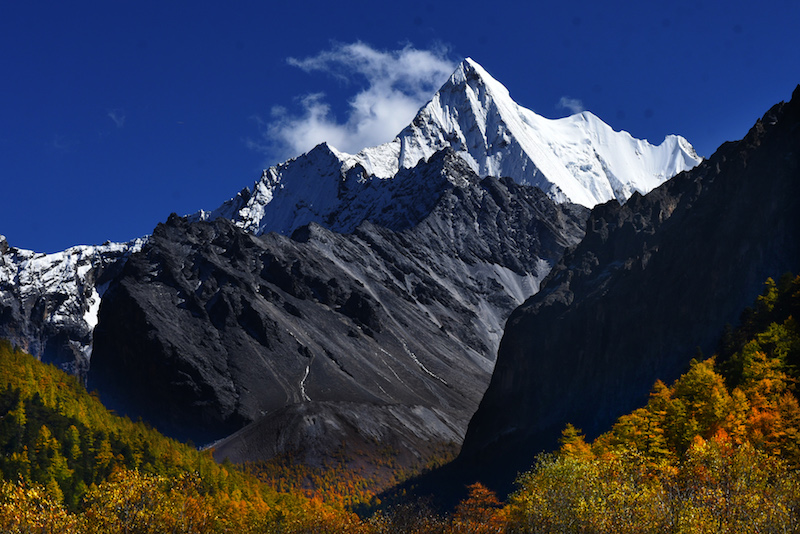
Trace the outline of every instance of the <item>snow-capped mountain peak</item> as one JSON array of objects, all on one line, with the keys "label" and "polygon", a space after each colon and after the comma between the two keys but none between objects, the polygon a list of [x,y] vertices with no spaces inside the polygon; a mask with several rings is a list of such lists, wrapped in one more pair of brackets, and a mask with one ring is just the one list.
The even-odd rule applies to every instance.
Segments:
[{"label": "snow-capped mountain peak", "polygon": [[654,146],[646,141],[635,139],[626,132],[617,132],[588,111],[560,119],[547,119],[519,105],[511,99],[508,90],[471,59],[467,58],[413,121],[398,137],[402,145],[400,165],[408,166],[447,145],[451,146],[481,175],[510,176],[520,183],[529,183],[542,189],[557,201],[569,201],[590,207],[614,198],[623,203],[635,190],[644,194],[678,172],[694,167],[701,160],[687,141],[680,136],[668,136],[661,145]]},{"label": "snow-capped mountain peak", "polygon": [[[319,145],[308,153],[266,170],[251,190],[245,190],[213,212],[198,212],[194,219],[228,218],[244,228],[258,234],[272,231],[287,234],[312,221],[338,231],[350,231],[333,220],[347,213],[341,189],[353,192],[352,184],[365,189],[374,182],[373,199],[384,208],[393,205],[392,198],[384,198],[391,188],[380,186],[381,182],[393,179],[401,169],[410,169],[445,148],[453,149],[479,176],[511,177],[518,183],[539,187],[557,202],[571,202],[590,207],[614,199],[624,203],[634,192],[646,193],[679,172],[692,168],[701,161],[689,143],[680,136],[670,135],[658,146],[634,138],[626,132],[614,130],[593,114],[586,112],[559,119],[547,119],[515,103],[507,89],[474,60],[466,58],[429,102],[422,107],[411,123],[391,142],[365,149],[352,156],[326,144]],[[344,217],[352,222],[365,212]],[[384,193],[375,195],[375,189],[383,189]]]}]

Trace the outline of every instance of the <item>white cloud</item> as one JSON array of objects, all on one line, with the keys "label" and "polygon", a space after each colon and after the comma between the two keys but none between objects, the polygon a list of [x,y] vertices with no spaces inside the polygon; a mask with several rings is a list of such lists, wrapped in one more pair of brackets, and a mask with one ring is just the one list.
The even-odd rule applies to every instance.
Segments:
[{"label": "white cloud", "polygon": [[114,122],[117,128],[123,128],[126,118],[123,110],[117,109],[112,109],[107,112],[107,116]]},{"label": "white cloud", "polygon": [[72,152],[73,148],[79,144],[78,140],[75,137],[67,135],[55,134],[50,144],[50,146],[58,152],[64,154]]},{"label": "white cloud", "polygon": [[585,110],[583,103],[580,99],[571,98],[566,96],[562,96],[559,101],[557,105],[558,109],[567,109],[574,114],[582,112]]},{"label": "white cloud", "polygon": [[427,102],[457,66],[447,58],[447,49],[419,50],[409,46],[393,51],[377,50],[364,43],[358,42],[350,44],[339,44],[314,56],[302,59],[288,58],[289,63],[307,72],[322,72],[345,81],[358,79],[366,81],[366,85],[349,99],[345,121],[337,121],[323,93],[312,93],[297,98],[302,112],[294,114],[282,107],[274,107],[269,122],[258,119],[264,136],[258,141],[249,141],[247,145],[279,158],[293,157],[309,150],[321,142],[327,142],[338,149],[350,153],[391,140],[412,120],[419,108]]}]

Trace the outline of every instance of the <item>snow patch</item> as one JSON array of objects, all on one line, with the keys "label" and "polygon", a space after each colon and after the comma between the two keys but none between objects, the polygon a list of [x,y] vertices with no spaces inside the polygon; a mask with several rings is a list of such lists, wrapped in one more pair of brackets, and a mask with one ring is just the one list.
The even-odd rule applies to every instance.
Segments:
[{"label": "snow patch", "polygon": [[412,359],[425,373],[446,385],[448,385],[446,381],[429,370],[425,366],[417,357],[415,353],[409,349],[407,344],[405,341],[401,341],[404,350]]},{"label": "snow patch", "polygon": [[306,402],[310,402],[311,398],[307,394],[305,388],[305,382],[309,375],[310,371],[310,365],[307,365],[303,376],[300,382],[300,391],[302,400]]},{"label": "snow patch", "polygon": [[[76,246],[57,253],[46,254],[8,246],[3,238],[0,243],[5,245],[0,248],[0,297],[19,301],[23,313],[32,313],[35,303],[46,302],[51,306],[44,321],[56,329],[67,328],[91,339],[91,333],[97,324],[101,298],[106,286],[96,287],[96,277],[99,270],[125,258],[141,249],[146,242],[146,237],[124,243],[107,243],[96,246]],[[89,360],[91,353],[91,343],[84,345],[76,341],[75,349]],[[27,348],[40,357],[42,348],[34,343]]]}]

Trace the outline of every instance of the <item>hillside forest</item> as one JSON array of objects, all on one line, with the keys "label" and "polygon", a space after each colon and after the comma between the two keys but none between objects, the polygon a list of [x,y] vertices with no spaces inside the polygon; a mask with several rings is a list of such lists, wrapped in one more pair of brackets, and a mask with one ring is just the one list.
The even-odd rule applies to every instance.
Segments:
[{"label": "hillside forest", "polygon": [[[722,333],[716,355],[697,354],[681,377],[671,385],[656,381],[646,405],[618,419],[613,428],[590,442],[569,423],[563,431],[560,450],[530,456],[531,469],[517,477],[516,490],[504,502],[478,481],[468,487],[469,497],[447,512],[435,509],[426,498],[410,497],[381,502],[375,483],[336,465],[313,472],[286,459],[270,464],[242,466],[215,462],[210,453],[165,437],[146,424],[115,415],[73,377],[2,342],[0,352],[0,531],[15,533],[265,533],[342,532],[371,533],[606,532],[631,533],[792,532],[800,522],[800,389],[800,330],[795,319],[800,311],[800,277],[786,274],[777,281],[767,280],[761,297],[743,314],[739,325]],[[397,475],[398,482],[411,474]]]}]

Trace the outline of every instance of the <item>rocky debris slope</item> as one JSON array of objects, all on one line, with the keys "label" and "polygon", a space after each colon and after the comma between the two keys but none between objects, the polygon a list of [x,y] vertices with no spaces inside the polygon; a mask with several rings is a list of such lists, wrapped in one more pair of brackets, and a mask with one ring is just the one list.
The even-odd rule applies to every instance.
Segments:
[{"label": "rocky debris slope", "polygon": [[742,141],[727,143],[696,169],[679,175],[644,197],[635,194],[623,207],[614,201],[595,208],[590,215],[584,240],[567,253],[545,281],[540,292],[513,313],[508,322],[491,383],[469,427],[458,465],[507,490],[517,471],[527,468],[538,451],[554,449],[561,431],[568,422],[584,430],[590,439],[607,429],[617,417],[644,404],[655,380],[673,381],[700,349],[710,356],[726,322],[732,324],[761,291],[765,279],[800,269],[800,86],[790,102],[776,105],[760,119]]},{"label": "rocky debris slope", "polygon": [[[538,289],[538,285],[565,248],[579,241],[588,210],[579,206],[555,204],[537,189],[494,178],[480,179],[453,151],[444,151],[395,177],[395,184],[428,183],[430,211],[407,212],[409,218],[400,231],[363,221],[351,234],[334,233],[314,223],[298,229],[291,238],[273,233],[255,237],[224,219],[193,223],[175,215],[158,227],[140,253],[132,255],[103,296],[88,383],[114,408],[134,416],[141,416],[170,435],[203,443],[220,438],[252,422],[262,427],[252,433],[278,442],[280,411],[299,403],[319,403],[328,421],[349,420],[372,409],[375,421],[396,421],[388,426],[395,435],[431,432],[441,441],[460,440],[488,382],[504,322],[510,312]],[[294,442],[313,443],[300,428]]]},{"label": "rocky debris slope", "polygon": [[395,481],[400,474],[399,468],[407,472],[420,471],[431,463],[457,455],[463,436],[463,429],[448,422],[439,409],[427,405],[380,404],[334,401],[310,401],[286,406],[273,412],[213,445],[213,455],[220,462],[226,458],[235,463],[277,459],[283,461],[298,462],[315,467],[329,468],[334,458],[338,467],[341,463],[376,482],[378,486]]}]

